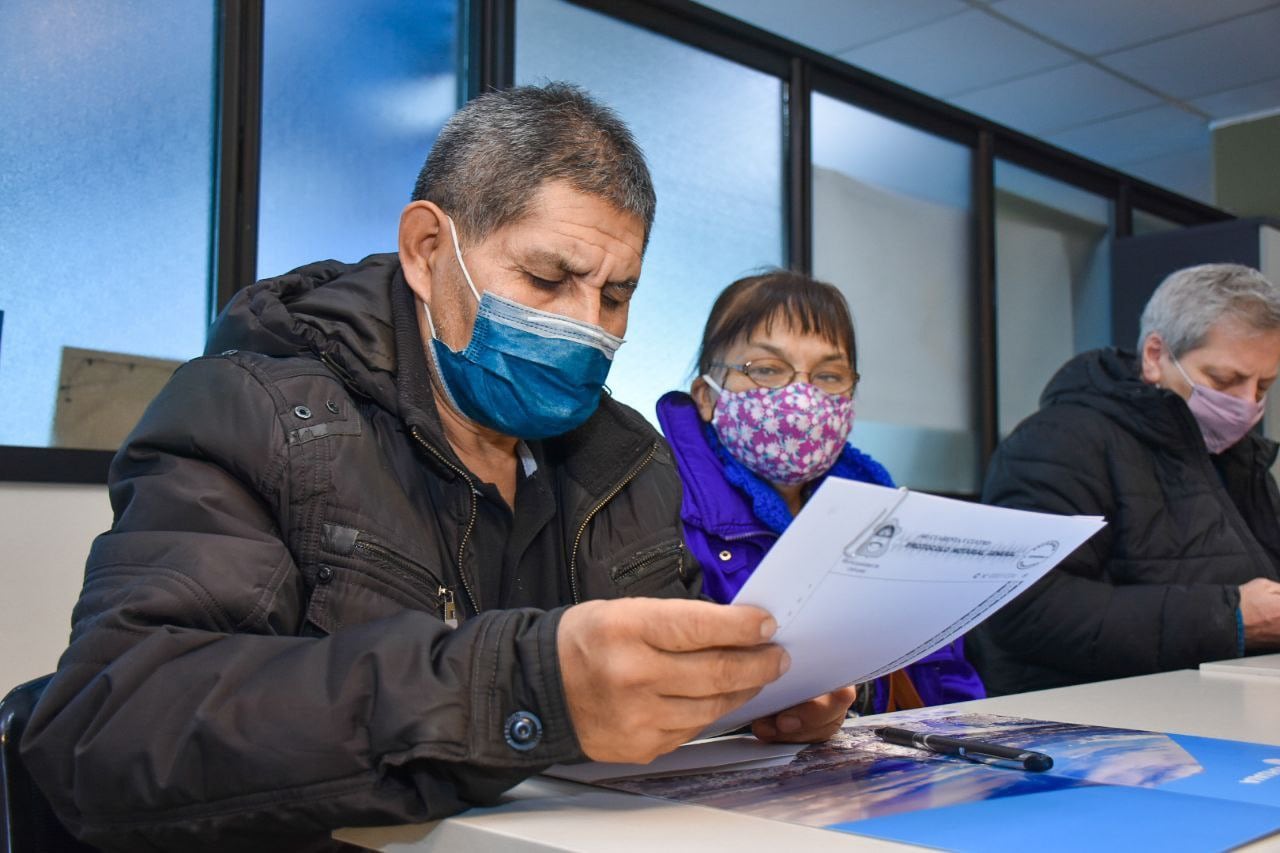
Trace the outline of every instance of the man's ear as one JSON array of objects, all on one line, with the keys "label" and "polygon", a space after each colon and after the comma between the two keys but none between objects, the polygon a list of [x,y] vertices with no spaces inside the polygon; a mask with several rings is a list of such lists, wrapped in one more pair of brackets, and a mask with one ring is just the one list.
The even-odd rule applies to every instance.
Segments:
[{"label": "man's ear", "polygon": [[1161,360],[1166,350],[1163,341],[1158,332],[1151,332],[1144,340],[1139,354],[1140,362],[1140,374],[1143,381],[1152,385],[1159,385],[1163,377],[1164,371]]},{"label": "man's ear", "polygon": [[702,377],[698,377],[691,384],[690,394],[697,406],[701,419],[705,422],[710,422],[714,413],[715,393],[708,383]]},{"label": "man's ear", "polygon": [[447,216],[434,202],[418,200],[410,203],[401,213],[398,237],[398,252],[406,281],[418,298],[425,302],[430,302],[432,281],[436,270],[440,269],[443,250],[449,241]]}]

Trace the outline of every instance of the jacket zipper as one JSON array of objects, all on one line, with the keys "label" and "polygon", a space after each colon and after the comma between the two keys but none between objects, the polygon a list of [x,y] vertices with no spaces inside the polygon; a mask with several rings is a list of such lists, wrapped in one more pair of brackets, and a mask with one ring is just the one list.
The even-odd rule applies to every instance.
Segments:
[{"label": "jacket zipper", "polygon": [[[470,501],[470,512],[468,522],[458,548],[457,561],[457,570],[462,587],[473,613],[480,613],[477,601],[467,580],[463,564],[466,545],[475,525],[477,513],[476,489],[474,483],[465,471],[449,462],[435,447],[422,438],[417,427],[413,427],[410,432],[416,440],[443,464],[461,477],[467,483]],[[452,591],[448,591],[446,613],[452,608],[456,619],[457,612],[454,604]]]},{"label": "jacket zipper", "polygon": [[337,363],[328,353],[322,352],[317,352],[321,361],[330,371],[334,373],[347,390],[364,399],[368,399],[368,395],[363,392],[348,371]]},{"label": "jacket zipper", "polygon": [[[449,462],[419,435],[416,427],[411,430],[414,438],[431,452],[444,464],[459,474],[467,482],[470,489],[471,505],[471,513],[467,529],[459,549],[458,562],[458,572],[464,590],[474,612],[480,612],[475,599],[468,585],[462,567],[462,560],[466,542],[474,525],[477,510],[474,486],[467,475]],[[435,578],[431,578],[438,584],[437,595],[442,599],[444,621],[451,627],[456,628],[459,622],[454,591],[441,583]],[[343,383],[347,388],[363,397],[367,396],[358,387],[348,372],[337,363],[328,353],[318,352],[320,359]],[[377,550],[394,563],[395,555],[376,546],[370,548]],[[368,546],[368,542],[360,544]]]},{"label": "jacket zipper", "polygon": [[644,457],[603,499],[590,510],[584,518],[575,536],[569,566],[569,574],[573,603],[577,604],[581,603],[576,566],[576,560],[581,540],[586,528],[592,518],[597,513],[631,481],[635,478],[654,456],[659,445],[655,442]]},{"label": "jacket zipper", "polygon": [[[357,538],[354,548],[372,554],[385,563],[395,574],[429,595],[433,594],[441,600],[444,621],[451,627],[457,627],[458,623],[454,593],[439,581],[430,571],[401,557],[383,546]],[[424,583],[420,575],[425,575],[429,583]],[[430,584],[435,583],[434,593]]]},{"label": "jacket zipper", "polygon": [[[620,572],[614,577],[615,581],[634,575],[656,561],[669,557],[672,550],[668,549],[652,555],[627,566],[625,570]],[[682,579],[684,578],[683,543],[678,541],[674,552],[680,556],[680,567],[679,572]]]}]

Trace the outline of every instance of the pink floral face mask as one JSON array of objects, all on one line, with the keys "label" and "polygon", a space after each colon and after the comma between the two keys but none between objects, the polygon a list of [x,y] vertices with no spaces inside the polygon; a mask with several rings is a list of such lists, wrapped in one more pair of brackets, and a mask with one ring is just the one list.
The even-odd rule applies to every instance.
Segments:
[{"label": "pink floral face mask", "polygon": [[776,389],[759,387],[740,391],[727,391],[708,376],[702,377],[718,394],[711,423],[720,441],[734,458],[765,480],[778,484],[793,485],[813,480],[828,470],[837,461],[853,425],[854,413],[851,398],[827,393],[806,382],[798,382]]}]

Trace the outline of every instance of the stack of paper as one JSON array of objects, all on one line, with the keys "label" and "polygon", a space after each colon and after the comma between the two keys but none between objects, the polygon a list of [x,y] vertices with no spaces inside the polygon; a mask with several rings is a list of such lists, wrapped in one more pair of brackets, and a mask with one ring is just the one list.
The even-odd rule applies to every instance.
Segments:
[{"label": "stack of paper", "polygon": [[833,478],[824,481],[733,601],[769,610],[780,624],[774,639],[791,654],[790,671],[740,708],[717,721],[706,733],[725,732],[848,684],[871,680],[914,662],[961,636],[1035,582],[1105,524],[1102,518],[1061,516],[994,507]]}]

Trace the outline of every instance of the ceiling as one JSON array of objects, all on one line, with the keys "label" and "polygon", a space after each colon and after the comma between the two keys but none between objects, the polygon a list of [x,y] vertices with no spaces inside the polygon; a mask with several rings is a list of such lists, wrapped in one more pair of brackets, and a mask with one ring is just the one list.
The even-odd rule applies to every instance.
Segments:
[{"label": "ceiling", "polygon": [[699,0],[710,7],[884,77],[1102,163],[1213,204],[1211,133],[1215,126],[1280,111],[1280,3],[1275,0],[788,0]]}]

